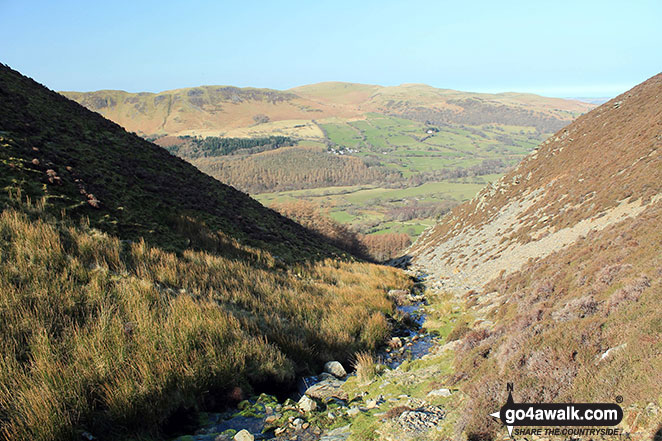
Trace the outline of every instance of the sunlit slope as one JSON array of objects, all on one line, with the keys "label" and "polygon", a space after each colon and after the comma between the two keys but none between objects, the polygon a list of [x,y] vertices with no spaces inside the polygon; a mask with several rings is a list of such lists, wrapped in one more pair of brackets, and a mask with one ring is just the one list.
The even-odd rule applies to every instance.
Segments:
[{"label": "sunlit slope", "polygon": [[[294,134],[298,125],[330,118],[361,119],[368,111],[396,115],[416,120],[455,124],[498,124],[533,125],[544,131],[556,130],[593,106],[583,102],[516,93],[482,94],[434,88],[426,85],[412,84],[391,87],[335,82],[303,86],[284,91],[226,86],[205,86],[154,93],[129,93],[121,91],[62,92],[66,96],[120,124],[128,130],[147,136],[154,135],[251,136],[251,128],[264,129],[261,124],[281,122],[277,127],[289,135]],[[309,130],[302,133],[309,138],[315,138],[315,133]]]},{"label": "sunlit slope", "polygon": [[411,249],[415,261],[431,269],[451,285],[478,287],[504,270],[509,272],[517,269],[529,259],[547,255],[573,242],[593,230],[600,230],[629,216],[636,216],[658,201],[662,182],[662,168],[659,155],[661,116],[659,95],[662,77],[656,76],[585,115],[541,144],[538,150],[524,159],[517,168],[484,190],[473,200],[457,208],[417,241]]}]

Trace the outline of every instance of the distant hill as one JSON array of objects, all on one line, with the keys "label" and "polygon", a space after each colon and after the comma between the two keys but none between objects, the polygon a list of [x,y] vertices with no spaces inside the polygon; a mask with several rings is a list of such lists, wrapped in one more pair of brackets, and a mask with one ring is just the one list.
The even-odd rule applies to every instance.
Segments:
[{"label": "distant hill", "polygon": [[223,409],[251,396],[255,388],[274,392],[290,390],[297,375],[319,372],[324,362],[334,359],[346,363],[357,351],[373,350],[389,336],[394,307],[387,297],[388,290],[411,287],[411,281],[400,271],[357,261],[317,234],[265,207],[244,194],[198,171],[195,167],[2,64],[0,69],[0,439],[11,441],[170,439],[190,423],[194,411]]},{"label": "distant hill", "polygon": [[348,83],[320,83],[295,88],[285,91],[224,86],[205,86],[152,93],[131,93],[107,90],[92,92],[61,92],[66,96],[118,123],[127,129],[145,136],[158,135],[188,135],[245,137],[277,132],[306,139],[319,139],[325,137],[315,122],[331,118],[362,118],[366,113],[375,112],[435,123],[482,124],[490,123],[534,126],[543,131],[554,131],[571,121],[576,115],[591,109],[593,105],[582,102],[517,93],[484,94],[438,89],[425,85],[411,84],[389,87]]},{"label": "distant hill", "polygon": [[[662,213],[662,73],[582,116],[543,143],[512,171],[480,192],[476,197],[452,210],[413,244],[405,260],[429,275],[430,285],[463,298],[474,320],[458,344],[455,383],[471,397],[465,405],[466,415],[457,427],[478,438],[499,428],[484,417],[500,405],[497,391],[505,390],[505,382],[515,382],[519,402],[608,402],[621,395],[629,415],[639,414],[662,395],[662,339],[662,314],[658,306],[662,300],[662,229],[658,226]],[[639,433],[654,433],[655,417],[643,416],[636,430],[647,427]]]}]

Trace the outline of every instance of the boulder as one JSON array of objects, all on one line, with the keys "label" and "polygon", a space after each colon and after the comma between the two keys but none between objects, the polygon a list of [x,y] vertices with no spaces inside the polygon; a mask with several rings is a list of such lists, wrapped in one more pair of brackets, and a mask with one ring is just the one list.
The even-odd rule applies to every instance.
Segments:
[{"label": "boulder", "polygon": [[336,361],[328,361],[324,366],[324,371],[331,374],[337,378],[343,378],[347,375],[346,371],[340,362]]},{"label": "boulder", "polygon": [[389,348],[395,349],[400,348],[403,346],[402,339],[399,337],[392,337],[388,344]]},{"label": "boulder", "polygon": [[333,399],[338,399],[344,401],[348,401],[348,395],[345,391],[341,389],[343,382],[335,379],[327,379],[315,384],[307,389],[305,393],[308,397],[319,400],[325,403]]},{"label": "boulder", "polygon": [[442,389],[436,389],[431,391],[426,395],[429,397],[447,397],[451,396],[451,392],[450,389],[444,388],[440,388]]},{"label": "boulder", "polygon": [[349,398],[347,394],[342,388],[343,382],[334,378],[321,381],[311,386],[306,390],[306,394],[310,397],[325,403],[334,399],[345,401]]},{"label": "boulder", "polygon": [[242,429],[242,430],[236,433],[234,437],[234,441],[254,441],[254,436],[250,432],[245,429]]},{"label": "boulder", "polygon": [[407,299],[409,295],[409,292],[404,290],[390,290],[387,294],[388,298],[398,305],[399,306],[405,305],[408,301]]},{"label": "boulder", "polygon": [[298,402],[298,406],[302,411],[306,412],[310,412],[316,410],[317,406],[317,403],[306,395],[303,395]]}]

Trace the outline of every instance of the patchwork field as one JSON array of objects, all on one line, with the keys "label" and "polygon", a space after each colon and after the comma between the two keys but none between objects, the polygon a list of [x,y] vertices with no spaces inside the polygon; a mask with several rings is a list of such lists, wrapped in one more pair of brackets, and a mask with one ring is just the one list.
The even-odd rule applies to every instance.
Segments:
[{"label": "patchwork field", "polygon": [[371,113],[363,120],[343,121],[320,123],[328,140],[329,149],[332,153],[356,155],[400,171],[406,178],[420,173],[459,167],[464,168],[481,164],[485,160],[498,160],[510,165],[516,163],[537,145],[544,140],[547,134],[526,126],[509,126],[489,124],[474,126],[458,126],[427,124],[397,117]]},{"label": "patchwork field", "polygon": [[483,176],[425,183],[421,185],[401,188],[386,188],[373,185],[365,185],[317,188],[255,195],[256,199],[266,206],[296,200],[305,200],[325,208],[326,213],[336,221],[351,225],[357,230],[365,234],[396,233],[405,233],[412,237],[416,237],[426,228],[434,223],[436,218],[455,205],[470,199],[487,184],[497,179],[500,175],[492,174]]}]

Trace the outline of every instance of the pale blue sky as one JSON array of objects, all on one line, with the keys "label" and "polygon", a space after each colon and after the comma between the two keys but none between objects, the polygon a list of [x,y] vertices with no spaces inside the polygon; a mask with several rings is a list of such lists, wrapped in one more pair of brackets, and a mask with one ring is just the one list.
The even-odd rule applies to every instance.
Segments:
[{"label": "pale blue sky", "polygon": [[662,70],[662,0],[542,1],[385,1],[231,1],[56,1],[0,0],[0,61],[57,90],[120,89],[130,91],[155,91],[207,84],[284,88],[322,81],[345,81],[389,85],[405,83],[426,83],[436,87],[488,92],[523,91],[553,96],[615,96]]}]

